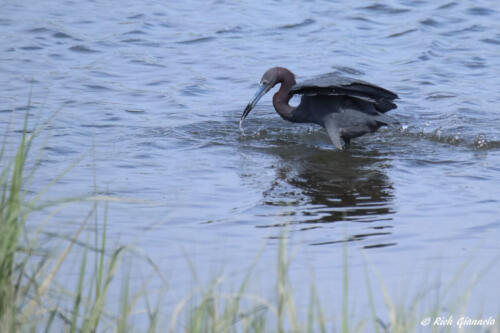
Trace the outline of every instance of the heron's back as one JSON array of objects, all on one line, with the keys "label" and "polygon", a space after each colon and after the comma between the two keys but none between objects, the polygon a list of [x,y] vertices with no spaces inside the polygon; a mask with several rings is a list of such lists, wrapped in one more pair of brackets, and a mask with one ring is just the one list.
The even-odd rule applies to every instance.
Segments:
[{"label": "heron's back", "polygon": [[345,96],[361,100],[372,103],[375,108],[378,112],[386,112],[397,107],[392,101],[398,98],[397,94],[376,85],[363,81],[339,75],[335,73],[328,73],[299,83],[293,86],[290,91],[290,95],[297,94],[301,94],[307,96],[330,95],[328,96]]}]

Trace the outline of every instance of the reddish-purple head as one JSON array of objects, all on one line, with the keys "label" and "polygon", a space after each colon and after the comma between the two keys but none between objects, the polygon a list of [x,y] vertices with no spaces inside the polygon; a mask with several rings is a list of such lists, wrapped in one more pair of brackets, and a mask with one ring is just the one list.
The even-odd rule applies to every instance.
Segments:
[{"label": "reddish-purple head", "polygon": [[282,83],[288,81],[295,83],[294,74],[287,69],[282,67],[274,67],[267,70],[262,77],[259,87],[255,95],[250,101],[246,107],[241,117],[240,122],[243,121],[261,98],[264,95],[278,83]]}]

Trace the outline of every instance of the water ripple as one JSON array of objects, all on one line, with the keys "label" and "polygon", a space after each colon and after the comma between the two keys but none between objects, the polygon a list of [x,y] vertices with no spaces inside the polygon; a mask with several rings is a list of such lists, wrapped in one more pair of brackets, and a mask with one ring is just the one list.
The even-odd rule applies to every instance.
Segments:
[{"label": "water ripple", "polygon": [[183,44],[187,45],[203,43],[208,42],[215,40],[215,37],[202,37],[198,38],[192,39],[180,41],[176,42],[179,44]]},{"label": "water ripple", "polygon": [[374,3],[374,4],[364,7],[360,8],[366,10],[371,12],[371,11],[383,14],[388,14],[392,15],[395,14],[400,14],[409,12],[411,10],[404,8],[398,8],[394,7],[384,4],[378,3]]},{"label": "water ripple", "polygon": [[428,18],[419,22],[423,25],[434,27],[439,27],[443,26],[443,24],[439,22],[432,18]]},{"label": "water ripple", "polygon": [[243,28],[240,26],[238,25],[231,28],[223,29],[221,29],[216,31],[217,34],[228,34],[239,33],[243,32]]},{"label": "water ripple", "polygon": [[309,18],[299,23],[282,25],[283,26],[279,26],[279,29],[293,29],[302,27],[314,24],[316,21],[312,19]]},{"label": "water ripple", "polygon": [[86,46],[82,45],[76,45],[71,47],[68,49],[74,52],[83,53],[98,53],[99,51],[91,49]]},{"label": "water ripple", "polygon": [[65,33],[61,32],[56,32],[52,35],[54,38],[65,39],[73,39],[73,37]]},{"label": "water ripple", "polygon": [[142,35],[147,34],[144,31],[140,30],[134,30],[124,33],[124,35]]},{"label": "water ripple", "polygon": [[389,38],[393,38],[403,36],[411,33],[417,31],[417,29],[407,29],[407,30],[400,32],[394,33],[386,37]]},{"label": "water ripple", "polygon": [[498,39],[488,38],[484,38],[486,39],[481,39],[482,42],[490,44],[499,45],[500,45],[500,40]]},{"label": "water ripple", "polygon": [[467,11],[468,14],[475,15],[483,16],[490,15],[496,12],[495,11],[495,10],[489,8],[481,7],[472,7],[474,8],[469,8]]},{"label": "water ripple", "polygon": [[28,30],[27,32],[36,34],[49,33],[52,31],[44,27],[36,27],[38,28],[33,28]]}]

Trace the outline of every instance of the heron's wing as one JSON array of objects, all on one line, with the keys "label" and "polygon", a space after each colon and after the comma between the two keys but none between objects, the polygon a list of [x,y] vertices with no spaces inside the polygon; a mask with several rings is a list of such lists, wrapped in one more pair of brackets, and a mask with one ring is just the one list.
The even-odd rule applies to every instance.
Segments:
[{"label": "heron's wing", "polygon": [[325,117],[324,122],[324,126],[332,142],[335,146],[337,149],[342,150],[343,148],[343,140],[341,139],[340,128],[339,128],[337,120],[335,119],[335,115],[329,115]]},{"label": "heron's wing", "polygon": [[312,95],[330,95],[349,96],[373,103],[376,108],[379,112],[386,112],[397,107],[392,101],[398,98],[398,95],[388,90],[367,82],[343,76],[336,73],[328,73],[296,84],[292,87],[289,93],[291,95],[295,94]]}]

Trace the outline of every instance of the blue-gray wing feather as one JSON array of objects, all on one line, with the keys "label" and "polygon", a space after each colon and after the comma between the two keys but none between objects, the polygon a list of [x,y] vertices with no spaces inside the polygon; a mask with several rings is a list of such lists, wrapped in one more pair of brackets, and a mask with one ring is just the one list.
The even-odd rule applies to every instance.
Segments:
[{"label": "blue-gray wing feather", "polygon": [[328,73],[314,78],[297,83],[290,90],[290,95],[298,94],[307,95],[330,95],[347,96],[369,102],[373,104],[377,111],[382,112],[386,112],[397,107],[393,101],[399,97],[393,92],[373,84],[363,81],[340,75],[336,73]]}]

